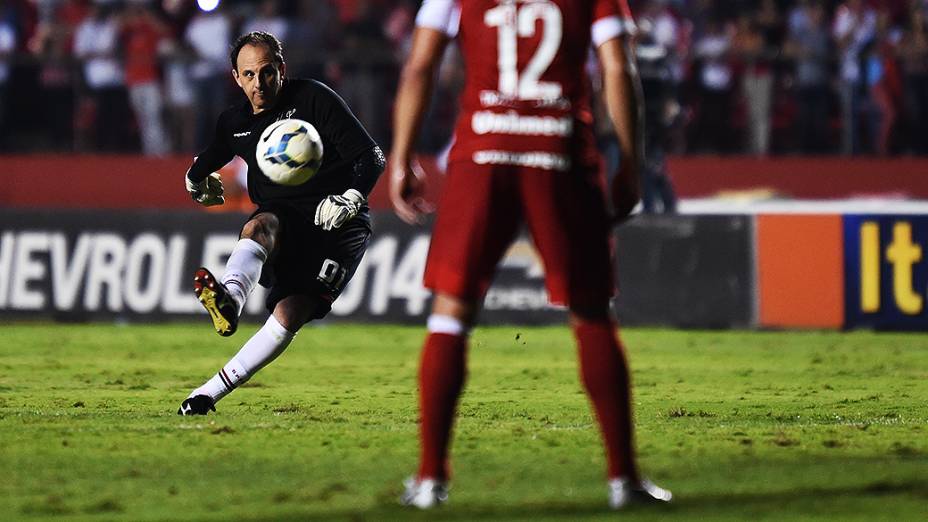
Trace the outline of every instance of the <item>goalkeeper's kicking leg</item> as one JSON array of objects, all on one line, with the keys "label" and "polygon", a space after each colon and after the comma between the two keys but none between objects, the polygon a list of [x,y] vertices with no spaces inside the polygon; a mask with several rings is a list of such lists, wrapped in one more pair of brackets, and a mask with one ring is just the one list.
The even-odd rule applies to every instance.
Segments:
[{"label": "goalkeeper's kicking leg", "polygon": [[[194,273],[194,293],[209,314],[217,333],[223,336],[231,336],[237,329],[240,314],[249,295],[258,283],[263,266],[276,245],[280,227],[278,218],[271,213],[258,213],[243,226],[240,239],[230,255],[222,278],[218,280],[208,269],[201,267]],[[295,332],[303,322],[288,330],[281,322],[287,323],[292,310],[282,302],[278,306],[284,305],[280,310],[280,319],[274,316],[279,312],[277,306],[264,325],[220,371],[200,387],[194,390],[182,404],[178,411],[181,415],[204,414],[211,410],[215,411],[214,404],[257,371],[278,356],[287,347]]]},{"label": "goalkeeper's kicking leg", "polygon": [[233,250],[227,262],[224,274],[219,280],[207,269],[202,267],[197,270],[194,277],[194,288],[197,297],[209,314],[217,333],[223,336],[231,336],[236,331],[240,314],[248,297],[258,283],[263,266],[274,249],[277,242],[280,226],[278,218],[271,213],[259,213],[244,225],[240,239]]},{"label": "goalkeeper's kicking leg", "polygon": [[216,322],[216,315],[235,326],[243,304],[259,279],[269,288],[266,302],[271,315],[260,329],[211,379],[191,393],[183,403],[178,414],[205,414],[212,409],[215,403],[280,355],[287,347],[296,333],[306,322],[325,317],[359,265],[371,237],[370,216],[365,210],[340,226],[328,229],[312,224],[312,218],[291,207],[281,206],[272,210],[260,211],[243,227],[242,238],[231,255],[222,281],[211,280],[201,286],[199,295]]},{"label": "goalkeeper's kicking leg", "polygon": [[215,403],[245,382],[258,371],[278,357],[289,345],[299,328],[304,324],[316,313],[315,306],[317,301],[309,296],[301,295],[293,295],[279,301],[265,324],[245,344],[214,376],[201,386],[191,392],[177,412],[182,415],[204,415],[210,410],[215,411]]}]

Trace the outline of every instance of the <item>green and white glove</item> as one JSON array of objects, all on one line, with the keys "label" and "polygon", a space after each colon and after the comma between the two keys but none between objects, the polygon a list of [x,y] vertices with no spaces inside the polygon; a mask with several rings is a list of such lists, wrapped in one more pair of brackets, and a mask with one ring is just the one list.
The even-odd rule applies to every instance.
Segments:
[{"label": "green and white glove", "polygon": [[186,188],[193,200],[204,206],[209,206],[220,205],[224,203],[224,199],[223,195],[224,191],[220,175],[217,173],[213,173],[200,182],[195,182],[185,175]]},{"label": "green and white glove", "polygon": [[357,190],[353,189],[349,189],[343,195],[331,195],[322,200],[317,207],[314,221],[315,225],[322,227],[322,229],[328,231],[339,228],[358,214],[366,200],[364,196]]}]

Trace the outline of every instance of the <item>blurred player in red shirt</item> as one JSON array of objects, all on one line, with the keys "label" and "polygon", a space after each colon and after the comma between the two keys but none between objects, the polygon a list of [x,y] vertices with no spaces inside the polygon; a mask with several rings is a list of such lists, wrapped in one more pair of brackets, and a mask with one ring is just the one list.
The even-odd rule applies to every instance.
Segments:
[{"label": "blurred player in red shirt", "polygon": [[[390,193],[396,213],[407,222],[417,222],[423,210],[423,179],[413,168],[413,149],[433,83],[434,74],[448,42],[457,36],[467,75],[445,185],[433,231],[424,284],[436,292],[420,367],[421,454],[419,472],[407,482],[403,502],[426,509],[447,500],[448,451],[455,411],[466,373],[467,338],[498,262],[524,221],[544,262],[548,295],[553,303],[566,305],[578,345],[582,379],[599,421],[607,453],[610,505],[617,509],[633,501],[657,502],[670,500],[671,494],[639,476],[634,457],[628,370],[609,305],[614,289],[611,256],[611,229],[616,220],[627,216],[639,200],[638,167],[641,157],[640,84],[632,59],[630,36],[636,29],[625,0],[425,0],[417,16],[412,48],[403,69],[395,108]],[[620,144],[623,165],[611,185],[612,213],[608,207],[593,136],[590,85],[583,66],[592,42],[603,71],[605,101]]]},{"label": "blurred player in red shirt", "polygon": [[166,135],[162,118],[163,100],[159,74],[158,52],[160,43],[169,35],[169,30],[149,5],[138,2],[130,2],[125,13],[123,23],[125,70],[125,81],[128,88],[131,103],[140,129],[143,154],[151,156],[163,156],[170,151],[170,143]]}]

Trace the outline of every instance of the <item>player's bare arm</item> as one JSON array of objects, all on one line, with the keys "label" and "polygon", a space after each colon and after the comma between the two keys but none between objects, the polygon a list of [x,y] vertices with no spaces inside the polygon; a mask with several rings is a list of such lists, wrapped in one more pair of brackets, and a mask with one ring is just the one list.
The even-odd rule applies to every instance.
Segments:
[{"label": "player's bare arm", "polygon": [[431,210],[423,199],[424,179],[422,171],[413,161],[412,155],[426,107],[431,96],[435,75],[449,38],[441,32],[430,28],[419,27],[414,30],[412,50],[402,70],[395,103],[393,133],[394,139],[390,157],[390,197],[396,214],[406,222],[412,224],[420,221],[422,214]]},{"label": "player's bare arm", "polygon": [[640,199],[639,175],[640,163],[644,157],[643,144],[643,115],[642,108],[643,94],[629,37],[624,35],[606,41],[597,48],[597,52],[603,75],[603,96],[609,116],[615,129],[621,153],[621,162],[620,169],[612,183],[611,192],[616,220],[628,216]]}]

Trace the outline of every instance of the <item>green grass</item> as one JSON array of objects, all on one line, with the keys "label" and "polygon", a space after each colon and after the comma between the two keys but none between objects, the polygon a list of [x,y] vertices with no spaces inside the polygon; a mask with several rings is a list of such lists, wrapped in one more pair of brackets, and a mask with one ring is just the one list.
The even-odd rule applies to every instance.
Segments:
[{"label": "green grass", "polygon": [[422,329],[378,326],[331,326],[304,330],[279,360],[218,405],[219,414],[193,419],[174,415],[179,401],[224,363],[253,329],[248,325],[232,340],[216,337],[206,325],[129,326],[24,324],[0,326],[0,520],[67,518],[93,520],[574,520],[928,520],[928,335],[867,333],[695,332],[631,329],[624,333],[634,374],[638,443],[644,472],[678,496],[667,509],[635,508],[618,516],[606,510],[601,446],[578,380],[571,334],[564,328],[481,328],[473,334],[469,377],[454,445],[455,480],[450,503],[437,513],[409,512],[396,506],[401,480],[413,470],[417,456],[415,378]]}]

